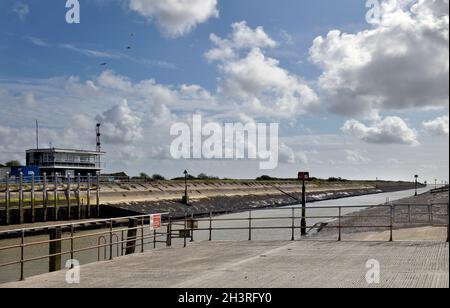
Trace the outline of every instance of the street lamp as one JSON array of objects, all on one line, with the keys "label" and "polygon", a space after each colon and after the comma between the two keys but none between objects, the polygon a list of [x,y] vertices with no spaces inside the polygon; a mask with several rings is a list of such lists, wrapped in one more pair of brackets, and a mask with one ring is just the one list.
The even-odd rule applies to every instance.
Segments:
[{"label": "street lamp", "polygon": [[187,181],[188,171],[186,170],[184,171],[185,187],[185,194],[183,198],[183,203],[187,205],[188,205],[189,200],[188,199],[188,192]]},{"label": "street lamp", "polygon": [[419,175],[415,175],[415,196],[418,196],[418,181]]}]

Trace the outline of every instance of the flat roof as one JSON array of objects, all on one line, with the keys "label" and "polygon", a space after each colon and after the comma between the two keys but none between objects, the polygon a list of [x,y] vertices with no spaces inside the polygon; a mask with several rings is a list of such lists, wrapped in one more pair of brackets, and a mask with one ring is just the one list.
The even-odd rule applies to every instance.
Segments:
[{"label": "flat roof", "polygon": [[27,153],[46,152],[66,153],[73,154],[81,154],[100,155],[104,155],[107,153],[105,152],[101,152],[85,150],[72,149],[52,148],[48,148],[44,149],[30,149],[25,152]]}]

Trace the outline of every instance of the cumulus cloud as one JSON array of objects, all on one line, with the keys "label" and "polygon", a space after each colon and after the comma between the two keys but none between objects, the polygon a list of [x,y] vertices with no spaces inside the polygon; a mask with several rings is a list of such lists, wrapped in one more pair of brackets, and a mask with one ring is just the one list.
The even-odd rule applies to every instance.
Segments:
[{"label": "cumulus cloud", "polygon": [[163,34],[170,37],[177,37],[182,36],[192,31],[197,25],[206,21],[211,18],[218,17],[219,13],[217,6],[217,0],[138,0],[129,0],[129,8],[142,16],[155,21],[157,25]]},{"label": "cumulus cloud", "polygon": [[337,30],[330,31],[327,36],[316,38],[310,50],[310,59],[324,71],[318,81],[322,100],[333,112],[346,116],[369,116],[380,110],[401,110],[410,108],[441,107],[448,106],[449,88],[449,59],[448,55],[449,35],[449,0],[419,0],[397,1],[389,0],[382,3],[380,22],[371,29],[352,34],[344,33]]},{"label": "cumulus cloud", "polygon": [[132,112],[128,105],[128,101],[124,100],[119,104],[106,111],[95,119],[102,124],[103,136],[106,142],[113,144],[128,144],[142,139],[141,119]]},{"label": "cumulus cloud", "polygon": [[418,145],[417,134],[413,129],[409,128],[406,122],[402,119],[398,117],[388,117],[376,121],[373,126],[368,126],[356,120],[350,120],[346,122],[342,128],[342,131],[363,141],[368,143],[379,144],[395,144]]},{"label": "cumulus cloud", "polygon": [[221,38],[215,34],[211,34],[210,37],[211,42],[216,46],[205,54],[208,61],[222,61],[233,58],[237,56],[236,52],[240,50],[259,48],[274,48],[279,44],[271,38],[264,30],[262,26],[255,29],[250,28],[245,21],[232,23],[232,33],[225,39]]},{"label": "cumulus cloud", "polygon": [[434,136],[448,136],[449,134],[449,116],[443,116],[437,118],[433,120],[423,122],[423,126],[426,131],[427,132],[431,135]]},{"label": "cumulus cloud", "polygon": [[219,92],[228,98],[234,100],[252,112],[261,115],[266,115],[284,118],[288,118],[299,114],[303,114],[312,109],[316,106],[318,99],[314,91],[298,77],[292,74],[279,66],[279,62],[274,59],[266,57],[261,50],[256,48],[251,51],[245,58],[226,62],[218,66],[223,77],[219,84]]}]

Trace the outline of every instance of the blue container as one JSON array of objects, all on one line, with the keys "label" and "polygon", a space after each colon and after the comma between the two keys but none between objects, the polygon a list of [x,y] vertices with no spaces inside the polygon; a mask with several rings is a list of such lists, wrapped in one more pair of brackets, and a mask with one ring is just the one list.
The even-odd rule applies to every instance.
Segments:
[{"label": "blue container", "polygon": [[24,181],[31,181],[32,176],[33,172],[35,177],[39,177],[40,175],[40,170],[38,166],[19,166],[17,167],[11,167],[11,169],[10,176],[19,178],[21,172],[23,173],[23,177]]}]

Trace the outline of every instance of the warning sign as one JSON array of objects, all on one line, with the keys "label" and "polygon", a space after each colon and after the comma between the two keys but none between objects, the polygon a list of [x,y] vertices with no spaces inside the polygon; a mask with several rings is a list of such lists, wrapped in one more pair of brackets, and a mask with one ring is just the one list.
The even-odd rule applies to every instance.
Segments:
[{"label": "warning sign", "polygon": [[298,175],[298,179],[301,180],[308,180],[310,179],[310,175],[309,172],[299,172]]},{"label": "warning sign", "polygon": [[150,229],[153,230],[161,228],[161,215],[159,214],[155,214],[150,216]]}]

